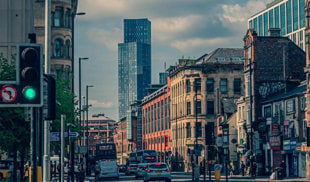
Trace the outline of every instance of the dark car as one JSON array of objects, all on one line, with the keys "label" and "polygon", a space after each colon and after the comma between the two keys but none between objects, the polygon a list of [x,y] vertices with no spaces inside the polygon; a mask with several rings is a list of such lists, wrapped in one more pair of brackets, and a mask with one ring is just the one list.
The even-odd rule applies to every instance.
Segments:
[{"label": "dark car", "polygon": [[137,168],[138,164],[131,164],[127,167],[126,174],[127,175],[133,175],[131,174],[135,175]]},{"label": "dark car", "polygon": [[118,164],[119,172],[126,172],[126,165],[122,164],[120,164],[119,166]]}]

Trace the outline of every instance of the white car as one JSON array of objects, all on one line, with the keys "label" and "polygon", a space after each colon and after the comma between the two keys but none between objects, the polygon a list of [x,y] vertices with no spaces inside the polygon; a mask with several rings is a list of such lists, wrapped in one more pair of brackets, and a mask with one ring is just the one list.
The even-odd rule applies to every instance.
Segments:
[{"label": "white car", "polygon": [[149,164],[148,164],[145,175],[144,176],[144,182],[146,182],[154,180],[165,180],[167,182],[171,182],[171,175],[170,170],[166,163],[151,163]]}]

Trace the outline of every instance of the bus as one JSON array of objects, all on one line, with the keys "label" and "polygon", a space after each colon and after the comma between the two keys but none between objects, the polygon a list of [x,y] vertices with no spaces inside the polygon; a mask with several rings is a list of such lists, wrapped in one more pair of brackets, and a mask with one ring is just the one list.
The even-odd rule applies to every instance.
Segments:
[{"label": "bus", "polygon": [[95,171],[96,177],[96,181],[98,181],[103,178],[114,178],[119,179],[119,170],[117,164],[117,156],[116,147],[115,143],[102,143],[96,145],[95,157],[96,161],[96,173]]},{"label": "bus", "polygon": [[136,152],[137,158],[138,163],[150,163],[157,162],[157,152],[154,150],[140,150]]}]

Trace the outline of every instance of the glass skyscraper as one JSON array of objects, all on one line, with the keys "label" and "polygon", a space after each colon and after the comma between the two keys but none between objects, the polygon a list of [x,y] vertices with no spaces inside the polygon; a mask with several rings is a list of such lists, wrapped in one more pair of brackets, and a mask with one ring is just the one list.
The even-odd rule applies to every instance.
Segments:
[{"label": "glass skyscraper", "polygon": [[268,36],[268,28],[281,28],[281,36],[286,36],[298,45],[301,49],[305,50],[305,0],[277,0],[268,4],[265,9],[257,13],[248,19],[248,28],[252,28],[256,31],[259,36]]},{"label": "glass skyscraper", "polygon": [[[130,110],[130,105],[138,100],[142,100],[147,93],[146,89],[151,82],[151,22],[147,19],[124,19],[124,43],[118,43],[118,91],[119,113],[119,119],[126,117],[126,113]],[[128,133],[126,134],[130,136],[132,134]]]}]

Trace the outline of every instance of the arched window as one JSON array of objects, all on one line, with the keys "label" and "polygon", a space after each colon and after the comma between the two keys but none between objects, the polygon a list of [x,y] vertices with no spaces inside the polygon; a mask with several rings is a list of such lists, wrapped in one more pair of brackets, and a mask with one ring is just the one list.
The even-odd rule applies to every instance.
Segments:
[{"label": "arched window", "polygon": [[64,58],[65,58],[69,59],[70,57],[70,40],[66,40],[64,48]]},{"label": "arched window", "polygon": [[69,28],[70,26],[70,16],[71,18],[70,13],[70,9],[67,9],[66,13],[65,14],[64,27],[65,27]]},{"label": "arched window", "polygon": [[58,38],[58,39],[55,40],[54,45],[54,56],[55,58],[59,58],[63,56],[62,47],[63,49],[63,42],[62,40]]},{"label": "arched window", "polygon": [[55,10],[54,18],[54,22],[53,23],[55,27],[59,27],[63,26],[63,8],[57,7]]}]

